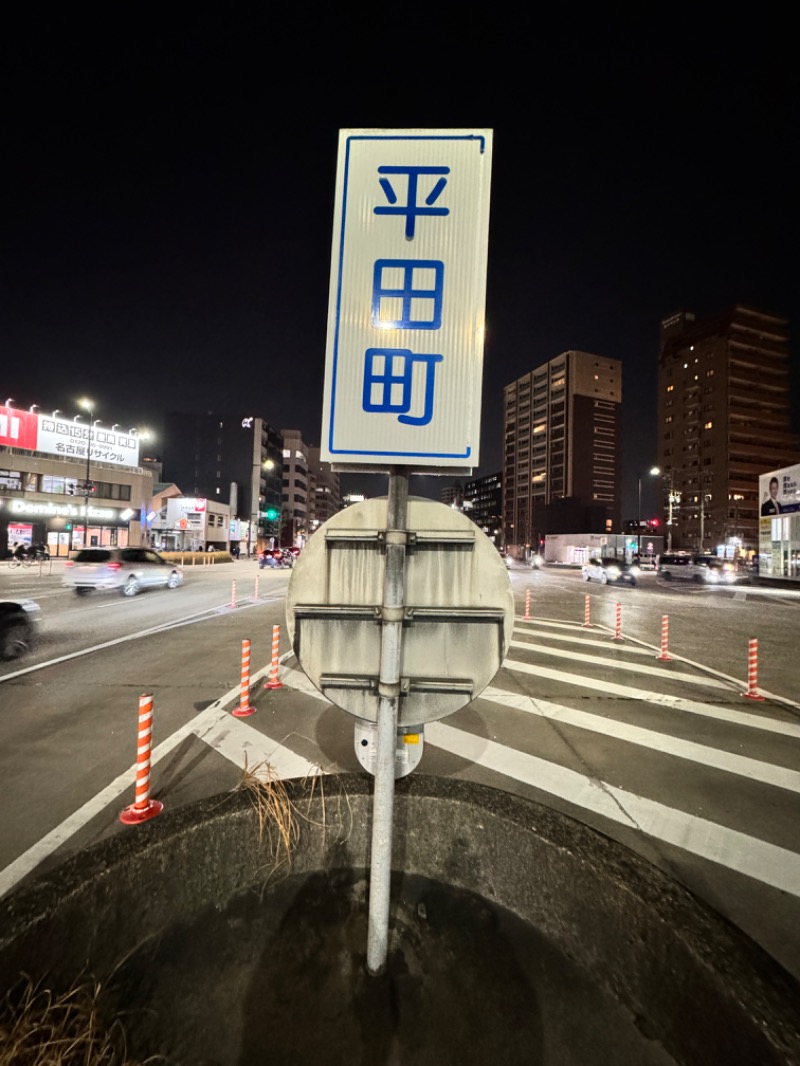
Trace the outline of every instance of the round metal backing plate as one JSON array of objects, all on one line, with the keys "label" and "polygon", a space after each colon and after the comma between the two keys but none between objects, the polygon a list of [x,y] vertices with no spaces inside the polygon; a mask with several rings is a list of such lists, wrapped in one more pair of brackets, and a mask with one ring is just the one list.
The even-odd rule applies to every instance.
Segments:
[{"label": "round metal backing plate", "polygon": [[[468,517],[442,503],[410,496],[408,503],[407,529],[415,534],[406,556],[405,591],[406,619],[403,630],[398,725],[421,724],[450,715],[478,696],[501,667],[513,631],[514,605],[508,570],[494,545]],[[377,681],[380,673],[381,617],[385,557],[380,536],[386,528],[387,499],[383,497],[353,505],[333,516],[310,537],[293,570],[287,594],[287,629],[297,658],[312,683],[333,703],[359,718],[375,722],[378,708]]]}]

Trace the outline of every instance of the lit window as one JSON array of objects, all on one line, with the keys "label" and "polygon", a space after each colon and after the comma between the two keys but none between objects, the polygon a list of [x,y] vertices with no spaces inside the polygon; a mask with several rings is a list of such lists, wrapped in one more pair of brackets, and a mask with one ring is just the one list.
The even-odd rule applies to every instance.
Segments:
[{"label": "lit window", "polygon": [[674,390],[674,386],[675,385],[671,384],[667,386],[667,392],[671,392]]},{"label": "lit window", "polygon": [[709,421],[704,424],[704,429],[709,429],[713,428],[713,421]]}]

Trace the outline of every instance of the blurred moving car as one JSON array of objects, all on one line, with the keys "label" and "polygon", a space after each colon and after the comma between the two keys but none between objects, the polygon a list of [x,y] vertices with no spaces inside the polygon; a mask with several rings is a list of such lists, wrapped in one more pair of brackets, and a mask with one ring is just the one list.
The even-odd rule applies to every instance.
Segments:
[{"label": "blurred moving car", "polygon": [[117,590],[126,596],[133,596],[143,589],[155,587],[175,588],[183,584],[183,569],[177,564],[167,560],[156,551],[143,547],[93,547],[80,550],[73,559],[67,561],[62,584],[73,588],[77,595],[85,595],[94,590]]},{"label": "blurred moving car", "polygon": [[723,559],[715,555],[674,552],[662,554],[659,560],[658,576],[666,580],[690,580],[696,583],[717,584],[732,584],[748,575],[738,569],[735,562]]},{"label": "blurred moving car", "polygon": [[291,568],[300,553],[300,549],[296,548],[275,548],[273,549],[266,549],[259,554],[259,567],[284,568]]},{"label": "blurred moving car", "polygon": [[582,565],[582,576],[585,581],[595,580],[603,584],[611,583],[618,584],[628,584],[635,588],[639,574],[638,568],[627,563],[621,559],[605,558],[591,558]]},{"label": "blurred moving car", "polygon": [[0,600],[0,659],[7,661],[17,659],[32,650],[38,639],[41,610],[38,603],[30,599],[12,600]]}]

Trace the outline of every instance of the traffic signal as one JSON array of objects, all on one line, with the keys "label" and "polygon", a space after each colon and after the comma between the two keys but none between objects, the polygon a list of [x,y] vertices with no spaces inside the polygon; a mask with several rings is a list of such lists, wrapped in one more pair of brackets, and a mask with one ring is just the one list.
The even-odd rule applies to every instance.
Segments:
[{"label": "traffic signal", "polygon": [[272,507],[266,510],[264,515],[267,520],[271,522],[276,521],[279,516],[279,512],[276,508]]},{"label": "traffic signal", "polygon": [[72,523],[70,522],[66,522],[65,525],[65,530],[69,532],[70,531],[72,530]]}]

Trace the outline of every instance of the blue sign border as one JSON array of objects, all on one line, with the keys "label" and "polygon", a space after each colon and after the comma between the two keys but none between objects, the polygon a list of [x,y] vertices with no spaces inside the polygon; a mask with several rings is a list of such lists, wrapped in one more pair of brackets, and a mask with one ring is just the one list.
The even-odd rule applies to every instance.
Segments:
[{"label": "blue sign border", "polygon": [[351,143],[357,141],[479,141],[481,155],[485,150],[485,137],[478,134],[456,135],[408,135],[408,136],[360,134],[348,137],[346,141],[343,199],[343,208],[340,228],[338,274],[331,383],[330,419],[328,441],[330,454],[343,455],[420,458],[465,459],[470,457],[472,449],[469,445],[464,452],[453,452],[449,453],[435,452],[389,451],[335,448],[333,443],[335,424],[337,375],[339,348],[339,337],[344,247],[344,235],[348,202],[347,195],[349,176]]}]

